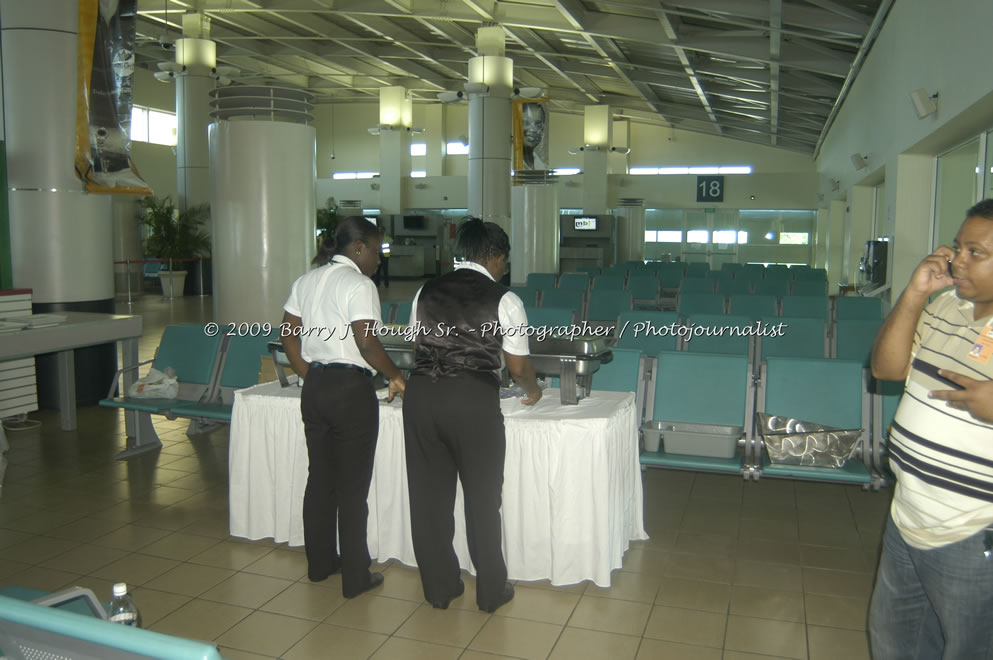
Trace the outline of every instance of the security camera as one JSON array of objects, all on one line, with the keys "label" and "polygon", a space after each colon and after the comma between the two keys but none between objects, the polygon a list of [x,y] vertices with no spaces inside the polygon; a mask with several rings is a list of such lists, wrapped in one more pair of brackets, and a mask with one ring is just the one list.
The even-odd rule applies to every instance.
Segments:
[{"label": "security camera", "polygon": [[544,89],[537,87],[522,87],[518,88],[515,88],[514,92],[515,96],[527,99],[534,99],[541,98],[544,94]]},{"label": "security camera", "polygon": [[330,156],[330,159],[333,160],[335,159],[335,154],[332,153]]},{"label": "security camera", "polygon": [[437,94],[438,99],[443,103],[451,104],[460,102],[464,97],[464,92],[458,91],[445,91]]}]

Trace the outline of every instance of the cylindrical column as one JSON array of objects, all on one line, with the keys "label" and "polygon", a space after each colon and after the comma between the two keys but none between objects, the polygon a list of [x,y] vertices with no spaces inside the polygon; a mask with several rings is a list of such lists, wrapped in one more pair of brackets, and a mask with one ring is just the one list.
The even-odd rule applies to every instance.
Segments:
[{"label": "cylindrical column", "polygon": [[504,56],[504,40],[502,27],[486,27],[477,31],[477,49],[480,55],[469,60],[469,81],[465,87],[469,102],[468,211],[470,215],[501,225],[507,232],[510,228],[510,218],[512,135],[512,106],[510,98],[513,91],[513,61]]},{"label": "cylindrical column", "polygon": [[608,204],[608,156],[612,138],[612,111],[609,106],[600,105],[596,106],[586,106],[584,110],[584,152],[583,175],[583,211],[588,214],[603,214],[607,212]]},{"label": "cylindrical column", "polygon": [[616,214],[618,226],[617,231],[617,263],[623,263],[627,261],[644,261],[645,233],[645,216],[644,199],[621,199]]},{"label": "cylindrical column", "polygon": [[214,228],[213,241],[214,319],[217,323],[252,322],[278,324],[283,316],[282,308],[294,280],[307,271],[315,251],[316,130],[310,126],[284,122],[240,120],[216,122],[208,127],[211,174],[210,198]]},{"label": "cylindrical column", "polygon": [[524,285],[531,272],[557,273],[559,268],[560,225],[559,220],[558,189],[554,183],[541,184],[530,184],[515,186],[512,192],[513,206],[511,240],[511,284]]},{"label": "cylindrical column", "polygon": [[[5,128],[8,175],[12,282],[15,288],[32,288],[34,312],[69,310],[113,313],[114,303],[111,197],[103,195],[86,195],[74,172],[78,8],[76,0],[0,1]],[[103,396],[116,368],[116,349],[111,345],[76,350],[77,402],[81,405],[91,405]],[[38,359],[39,406],[57,406],[56,367],[53,355],[49,365],[43,357]]]}]

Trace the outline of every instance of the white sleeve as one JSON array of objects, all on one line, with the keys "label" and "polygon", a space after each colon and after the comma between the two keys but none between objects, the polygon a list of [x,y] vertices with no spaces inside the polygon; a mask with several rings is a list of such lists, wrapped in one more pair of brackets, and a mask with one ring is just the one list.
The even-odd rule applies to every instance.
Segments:
[{"label": "white sleeve", "polygon": [[530,354],[526,330],[528,323],[522,300],[514,293],[509,291],[500,298],[498,310],[498,318],[503,334],[503,341],[502,348],[507,353],[519,356],[526,356]]},{"label": "white sleeve", "polygon": [[361,320],[375,320],[378,326],[382,324],[381,308],[379,302],[378,292],[372,280],[363,277],[354,288],[349,296],[347,313],[349,323]]},{"label": "white sleeve", "polygon": [[298,278],[293,284],[289,296],[284,305],[284,311],[299,318],[302,318],[302,312],[300,308],[299,294],[298,291],[299,285],[302,278]]}]

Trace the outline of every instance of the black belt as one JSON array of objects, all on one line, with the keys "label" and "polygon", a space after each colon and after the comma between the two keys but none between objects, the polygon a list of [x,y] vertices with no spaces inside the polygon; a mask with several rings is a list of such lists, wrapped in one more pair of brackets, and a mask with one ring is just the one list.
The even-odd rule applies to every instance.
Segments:
[{"label": "black belt", "polygon": [[372,371],[363,367],[349,363],[326,363],[314,362],[309,365],[312,368],[341,369],[346,369],[358,371],[371,378],[374,375]]}]

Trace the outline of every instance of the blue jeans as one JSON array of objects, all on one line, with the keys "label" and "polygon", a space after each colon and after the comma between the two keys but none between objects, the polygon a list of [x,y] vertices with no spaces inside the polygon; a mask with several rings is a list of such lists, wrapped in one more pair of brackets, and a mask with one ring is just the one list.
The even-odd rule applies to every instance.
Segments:
[{"label": "blue jeans", "polygon": [[883,539],[883,547],[869,613],[869,631],[873,660],[993,660],[993,561],[984,557],[984,531],[957,543],[931,550],[920,550],[906,544],[890,517]]}]

